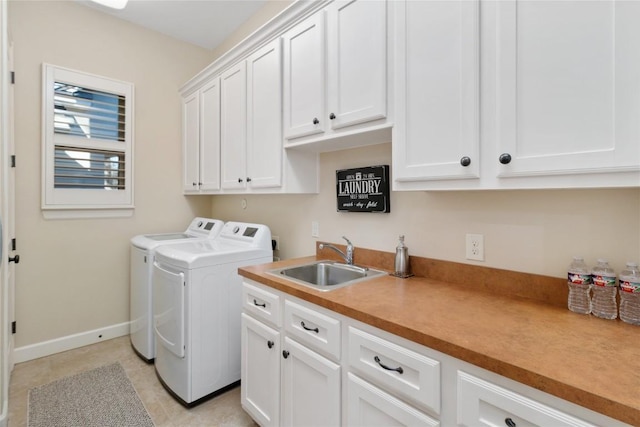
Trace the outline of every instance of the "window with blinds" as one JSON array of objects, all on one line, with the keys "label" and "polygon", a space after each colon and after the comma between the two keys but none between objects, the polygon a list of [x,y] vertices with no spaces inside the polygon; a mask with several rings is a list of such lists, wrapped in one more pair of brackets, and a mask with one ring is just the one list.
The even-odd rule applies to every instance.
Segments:
[{"label": "window with blinds", "polygon": [[43,68],[45,92],[43,110],[44,128],[44,180],[43,209],[66,210],[124,209],[133,207],[132,174],[132,106],[133,88],[131,84],[45,64]]}]

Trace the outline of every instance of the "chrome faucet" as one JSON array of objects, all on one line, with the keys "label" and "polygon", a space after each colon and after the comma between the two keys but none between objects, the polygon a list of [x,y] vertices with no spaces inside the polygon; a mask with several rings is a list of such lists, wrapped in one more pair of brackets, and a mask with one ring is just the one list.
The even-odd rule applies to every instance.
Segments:
[{"label": "chrome faucet", "polygon": [[353,265],[353,259],[354,247],[350,240],[343,236],[342,237],[347,243],[346,254],[332,244],[325,243],[325,244],[321,243],[318,248],[321,250],[326,247],[333,250],[342,256],[346,264]]}]

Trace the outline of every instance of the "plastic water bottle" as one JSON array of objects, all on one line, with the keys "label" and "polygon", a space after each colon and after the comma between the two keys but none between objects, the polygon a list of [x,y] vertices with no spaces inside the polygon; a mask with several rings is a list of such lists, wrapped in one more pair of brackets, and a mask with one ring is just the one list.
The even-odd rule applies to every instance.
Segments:
[{"label": "plastic water bottle", "polygon": [[620,299],[620,319],[630,324],[640,325],[640,271],[637,263],[631,262],[627,262],[625,270],[620,273],[619,287]]},{"label": "plastic water bottle", "polygon": [[592,311],[590,294],[591,282],[591,277],[590,272],[582,257],[573,257],[573,260],[568,269],[568,285],[569,289],[568,306],[569,310],[577,313],[588,314]]},{"label": "plastic water bottle", "polygon": [[607,260],[603,259],[598,259],[597,265],[593,267],[591,272],[593,285],[592,314],[598,317],[606,319],[616,319],[618,313],[616,300],[617,292],[617,284],[615,271],[609,265]]}]

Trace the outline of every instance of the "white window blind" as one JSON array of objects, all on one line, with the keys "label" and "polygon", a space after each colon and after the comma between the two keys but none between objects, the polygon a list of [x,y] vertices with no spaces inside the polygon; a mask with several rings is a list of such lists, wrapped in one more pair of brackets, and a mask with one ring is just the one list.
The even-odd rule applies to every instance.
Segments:
[{"label": "white window blind", "polygon": [[43,98],[44,140],[43,210],[74,211],[76,217],[78,210],[90,211],[128,209],[133,208],[132,155],[132,125],[133,85],[127,83],[45,64],[43,68],[45,93]]}]

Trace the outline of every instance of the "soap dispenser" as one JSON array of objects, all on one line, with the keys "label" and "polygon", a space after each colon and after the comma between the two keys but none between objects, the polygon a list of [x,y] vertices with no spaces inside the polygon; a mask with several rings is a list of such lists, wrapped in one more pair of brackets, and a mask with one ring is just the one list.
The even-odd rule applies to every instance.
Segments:
[{"label": "soap dispenser", "polygon": [[404,243],[404,235],[399,235],[399,242],[397,248],[396,246],[395,265],[395,276],[404,278],[410,276],[409,269],[409,260],[408,249]]}]

